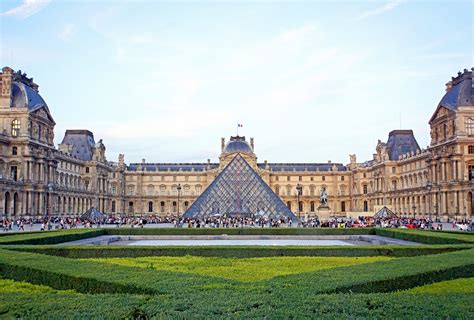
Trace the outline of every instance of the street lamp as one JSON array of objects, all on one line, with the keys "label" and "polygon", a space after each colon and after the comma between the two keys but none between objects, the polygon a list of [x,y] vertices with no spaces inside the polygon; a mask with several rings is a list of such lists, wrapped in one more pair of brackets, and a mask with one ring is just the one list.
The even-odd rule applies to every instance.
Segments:
[{"label": "street lamp", "polygon": [[296,187],[297,193],[297,199],[298,217],[298,227],[300,224],[300,208],[300,204],[302,193],[302,189],[303,189],[302,185],[298,183]]},{"label": "street lamp", "polygon": [[431,212],[431,193],[432,185],[430,181],[428,181],[426,187],[428,191],[428,210],[429,214],[428,229],[432,230],[431,229],[431,219],[432,221]]},{"label": "street lamp", "polygon": [[47,201],[48,201],[47,206],[47,212],[46,217],[48,221],[49,219],[51,208],[51,193],[53,189],[54,184],[51,182],[50,181],[47,185],[48,190],[48,194]]},{"label": "street lamp", "polygon": [[178,198],[177,209],[177,214],[179,218],[180,212],[179,214],[179,210],[180,196],[181,186],[179,183],[177,187],[178,194]]}]

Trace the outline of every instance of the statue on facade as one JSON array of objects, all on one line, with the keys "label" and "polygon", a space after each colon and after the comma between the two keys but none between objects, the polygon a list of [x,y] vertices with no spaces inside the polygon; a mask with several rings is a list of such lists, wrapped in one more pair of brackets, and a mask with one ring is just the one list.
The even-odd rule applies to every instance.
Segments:
[{"label": "statue on facade", "polygon": [[327,192],[325,188],[324,187],[321,189],[320,196],[320,202],[322,206],[327,206],[328,200]]}]

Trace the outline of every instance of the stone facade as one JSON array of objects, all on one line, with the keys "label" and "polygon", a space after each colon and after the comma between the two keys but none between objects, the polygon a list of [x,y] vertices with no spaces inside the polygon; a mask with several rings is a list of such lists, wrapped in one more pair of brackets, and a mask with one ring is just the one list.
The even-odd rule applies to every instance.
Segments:
[{"label": "stone facade", "polygon": [[[236,154],[240,154],[292,211],[303,216],[318,216],[323,219],[332,216],[345,216],[372,215],[385,206],[401,216],[436,216],[445,220],[449,218],[472,218],[474,203],[474,90],[471,71],[465,70],[447,84],[446,92],[429,121],[431,132],[431,143],[427,149],[420,149],[411,130],[393,130],[386,143],[379,140],[372,160],[358,163],[355,155],[351,155],[348,165],[337,163],[285,163],[257,162],[253,137],[248,141],[243,137],[231,137],[230,141],[221,140],[221,155],[217,163],[148,163],[144,160],[140,163],[125,164],[124,155],[119,155],[118,162],[107,161],[102,140],[95,142],[92,132],[85,130],[67,130],[61,144],[56,148],[53,143],[55,123],[47,105],[39,94],[38,85],[24,74],[5,67],[0,74],[0,121],[2,130],[0,134],[0,216],[5,217],[61,215],[78,216],[92,206],[106,213],[173,215],[182,214],[228,164]],[[320,196],[324,189],[328,196],[328,205],[321,205]]]}]

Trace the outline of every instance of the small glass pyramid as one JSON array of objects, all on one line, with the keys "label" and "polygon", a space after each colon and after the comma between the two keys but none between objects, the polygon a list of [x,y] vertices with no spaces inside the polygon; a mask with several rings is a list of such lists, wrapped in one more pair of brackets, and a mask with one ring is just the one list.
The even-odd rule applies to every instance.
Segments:
[{"label": "small glass pyramid", "polygon": [[236,216],[257,218],[261,217],[268,218],[288,218],[292,220],[297,220],[296,216],[292,213],[282,201],[253,169],[241,155],[237,154],[225,168],[187,210],[182,217],[187,218],[208,218],[206,217]]}]

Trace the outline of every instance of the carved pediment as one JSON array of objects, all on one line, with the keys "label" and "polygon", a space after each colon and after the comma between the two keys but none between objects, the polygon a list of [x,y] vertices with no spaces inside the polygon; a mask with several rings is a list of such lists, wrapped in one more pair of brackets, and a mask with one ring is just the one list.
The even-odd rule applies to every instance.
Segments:
[{"label": "carved pediment", "polygon": [[429,122],[430,124],[437,121],[438,119],[445,118],[452,114],[453,112],[442,106],[438,106],[438,107],[431,118]]},{"label": "carved pediment", "polygon": [[32,113],[34,114],[34,115],[47,120],[53,123],[55,123],[51,115],[46,107],[42,107]]}]

